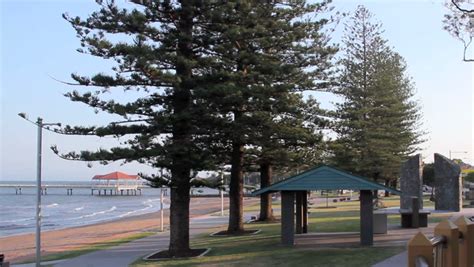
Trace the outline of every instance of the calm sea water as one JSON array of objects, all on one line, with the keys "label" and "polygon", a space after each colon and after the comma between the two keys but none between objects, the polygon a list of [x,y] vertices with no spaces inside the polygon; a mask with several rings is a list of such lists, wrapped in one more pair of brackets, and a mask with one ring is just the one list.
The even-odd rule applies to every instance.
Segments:
[{"label": "calm sea water", "polygon": [[[142,195],[132,196],[90,196],[90,189],[73,189],[73,195],[66,195],[66,188],[48,188],[48,194],[42,196],[42,230],[46,231],[90,224],[153,212],[160,211],[160,189],[150,188],[142,188]],[[36,192],[34,188],[22,188],[22,195],[15,195],[15,188],[0,188],[0,237],[35,232],[35,214]],[[200,193],[213,194],[218,192],[212,189],[198,189],[193,191],[198,194]],[[79,182],[43,182],[43,185],[60,184],[82,184]],[[165,196],[164,205],[164,209],[169,208],[169,196]],[[15,183],[34,184],[34,182],[6,182],[2,181],[0,184],[10,184]],[[88,185],[88,183],[81,183]]]}]

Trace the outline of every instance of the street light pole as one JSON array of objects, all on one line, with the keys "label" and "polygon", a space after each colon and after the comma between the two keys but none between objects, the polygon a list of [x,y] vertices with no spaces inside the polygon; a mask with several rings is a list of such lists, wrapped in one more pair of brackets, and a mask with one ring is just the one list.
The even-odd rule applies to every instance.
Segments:
[{"label": "street light pole", "polygon": [[36,177],[37,175],[36,194],[36,212],[35,216],[36,222],[35,241],[36,253],[36,267],[41,267],[41,206],[41,199],[42,187],[41,183],[42,165],[42,130],[44,126],[61,126],[61,123],[43,123],[43,118],[38,118],[36,122],[30,121],[24,113],[17,114],[24,119],[32,123],[36,124],[38,128],[37,135],[37,170]]},{"label": "street light pole", "polygon": [[36,267],[40,267],[41,263],[41,189],[41,173],[42,151],[42,133],[43,121],[40,117],[37,120],[38,129],[37,144],[37,177],[36,208],[36,233],[35,231],[36,237]]}]

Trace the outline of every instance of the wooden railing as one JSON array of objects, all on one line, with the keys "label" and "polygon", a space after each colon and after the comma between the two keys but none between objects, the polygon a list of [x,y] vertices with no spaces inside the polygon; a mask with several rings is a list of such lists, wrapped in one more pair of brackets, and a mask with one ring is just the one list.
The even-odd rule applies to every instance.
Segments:
[{"label": "wooden railing", "polygon": [[440,223],[434,228],[434,238],[428,239],[421,231],[413,237],[408,243],[408,267],[419,267],[423,266],[436,267],[440,266],[445,267],[474,267],[474,222],[463,216],[452,222],[447,220]]}]

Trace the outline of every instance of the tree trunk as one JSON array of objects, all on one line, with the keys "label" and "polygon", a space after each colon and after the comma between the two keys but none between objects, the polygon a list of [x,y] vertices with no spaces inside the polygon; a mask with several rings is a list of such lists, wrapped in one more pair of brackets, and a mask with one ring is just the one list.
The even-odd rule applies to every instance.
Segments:
[{"label": "tree trunk", "polygon": [[[184,60],[178,59],[176,63],[176,75],[180,78],[180,82],[175,85],[172,97],[172,104],[174,112],[172,133],[173,149],[171,153],[172,163],[171,170],[172,182],[171,186],[170,225],[170,230],[169,253],[171,257],[180,257],[187,256],[190,250],[189,239],[189,215],[190,193],[190,177],[191,167],[190,163],[187,159],[192,141],[192,139],[189,129],[192,128],[190,120],[187,115],[191,104],[191,90],[193,86],[192,79],[192,67]],[[190,2],[182,0],[177,27],[180,33],[177,43],[177,52],[178,58],[182,58],[189,59],[193,57],[192,45],[193,11],[193,7]]]},{"label": "tree trunk", "polygon": [[[170,236],[169,251],[170,255],[179,257],[187,255],[190,250],[189,239],[189,210],[190,200],[189,171],[186,177],[183,173],[183,183],[175,187],[171,187],[171,193],[170,198],[171,202],[170,209]],[[188,181],[186,183],[184,179]]]},{"label": "tree trunk", "polygon": [[231,164],[231,173],[229,195],[229,217],[228,234],[236,234],[244,232],[243,219],[243,156],[244,146],[238,142],[234,142],[232,147]]},{"label": "tree trunk", "polygon": [[[260,208],[259,221],[270,221],[274,220],[272,208],[272,201],[271,194],[262,194],[260,197]],[[271,185],[272,177],[272,165],[269,163],[264,163],[260,165],[260,176],[261,180],[260,182],[261,188],[267,187]]]}]

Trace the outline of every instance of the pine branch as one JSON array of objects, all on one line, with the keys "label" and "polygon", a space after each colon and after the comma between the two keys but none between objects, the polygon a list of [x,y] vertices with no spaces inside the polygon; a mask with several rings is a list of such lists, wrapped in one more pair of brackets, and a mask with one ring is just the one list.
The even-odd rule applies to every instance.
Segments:
[{"label": "pine branch", "polygon": [[466,9],[461,7],[458,3],[460,1],[456,0],[451,0],[451,3],[460,11],[467,13],[474,13],[474,9]]}]

